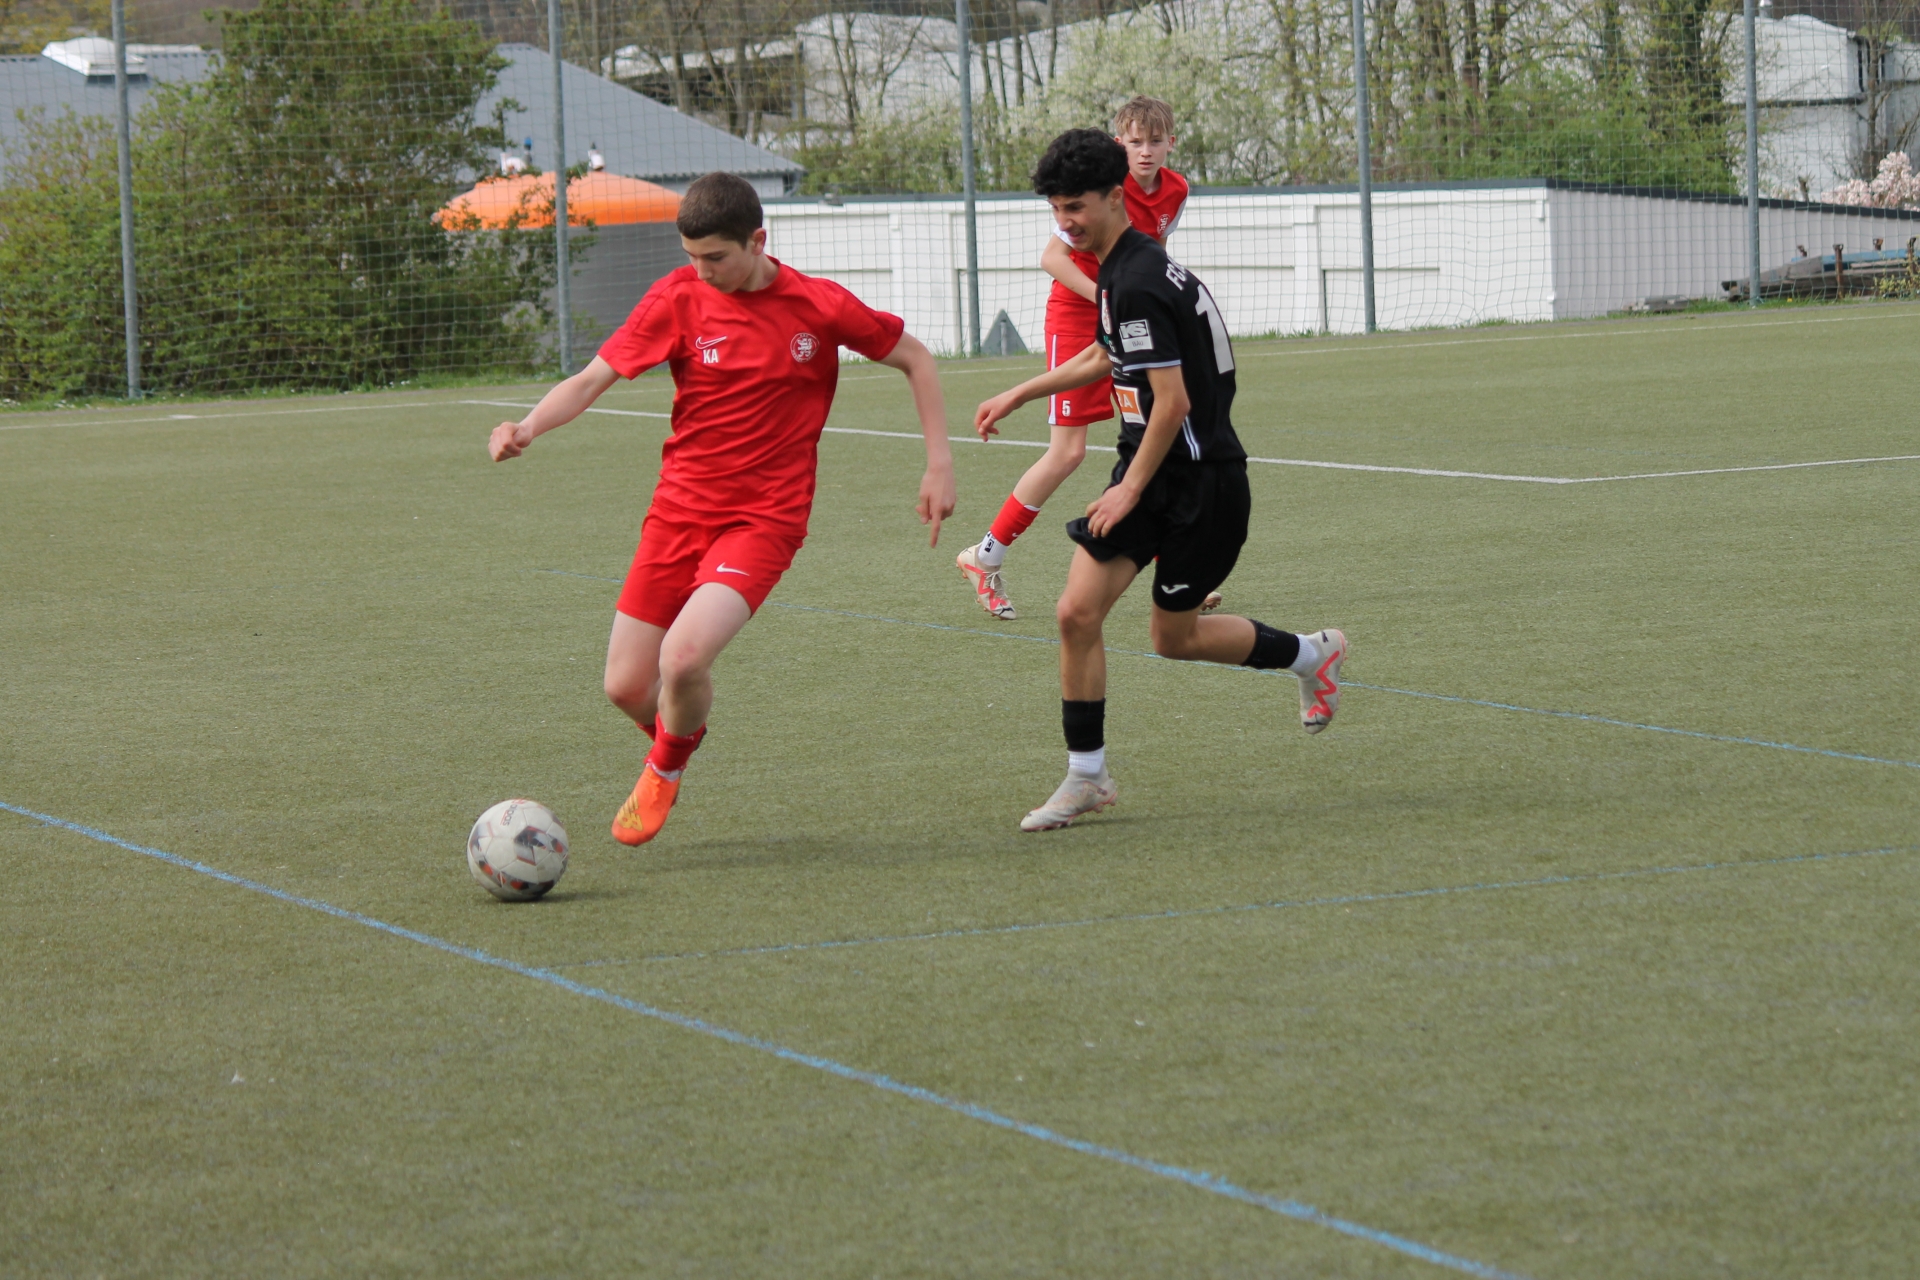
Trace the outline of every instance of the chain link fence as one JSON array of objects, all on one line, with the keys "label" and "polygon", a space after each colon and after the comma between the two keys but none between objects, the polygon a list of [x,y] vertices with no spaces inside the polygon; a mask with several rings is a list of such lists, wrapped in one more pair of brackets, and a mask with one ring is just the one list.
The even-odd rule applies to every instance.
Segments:
[{"label": "chain link fence", "polygon": [[1038,260],[1051,220],[1026,178],[1046,140],[1065,127],[1101,125],[1134,93],[1166,98],[1179,120],[1171,163],[1194,187],[1169,251],[1207,279],[1236,336],[1536,321],[1755,300],[1915,293],[1920,187],[1907,160],[1920,120],[1920,1],[1855,0],[1797,12],[1718,0],[1174,0],[1128,8],[1102,0],[473,0],[275,0],[207,14],[181,0],[15,0],[0,16],[0,399],[22,404],[69,397],[354,388],[551,370],[583,361],[654,280],[682,261],[671,221],[679,192],[700,173],[723,168],[753,180],[766,202],[771,251],[798,269],[835,278],[945,352],[1039,348],[1047,282]]}]

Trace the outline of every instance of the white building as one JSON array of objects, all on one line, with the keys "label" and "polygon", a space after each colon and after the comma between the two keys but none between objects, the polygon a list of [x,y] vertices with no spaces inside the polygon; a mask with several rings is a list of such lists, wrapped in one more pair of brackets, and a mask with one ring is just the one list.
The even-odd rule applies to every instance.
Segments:
[{"label": "white building", "polygon": [[[1761,189],[1784,198],[1814,199],[1854,176],[1871,177],[1856,171],[1874,136],[1914,148],[1913,128],[1920,119],[1920,46],[1898,42],[1887,51],[1877,75],[1869,64],[1869,48],[1856,34],[1803,14],[1780,19],[1763,18],[1756,25],[1756,79],[1761,118]],[[1736,41],[1727,101],[1745,106],[1744,41]]]}]

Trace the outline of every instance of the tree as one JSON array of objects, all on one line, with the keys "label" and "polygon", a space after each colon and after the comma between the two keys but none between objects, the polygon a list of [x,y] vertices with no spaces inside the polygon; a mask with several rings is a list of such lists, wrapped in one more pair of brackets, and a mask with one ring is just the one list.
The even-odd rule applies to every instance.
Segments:
[{"label": "tree", "polygon": [[79,36],[104,34],[110,24],[110,0],[0,0],[0,54],[38,54],[46,44]]},{"label": "tree", "polygon": [[[136,123],[135,186],[144,368],[153,389],[208,392],[271,386],[338,387],[385,384],[432,370],[529,366],[549,317],[542,296],[553,284],[551,236],[518,230],[447,232],[432,217],[486,162],[499,133],[476,123],[475,107],[504,64],[478,27],[404,0],[268,0],[258,10],[224,17],[224,51],[204,83],[158,87]],[[117,390],[119,359],[102,359],[99,342],[118,343],[118,220],[111,145],[99,129],[69,120],[41,121],[0,200],[0,307],[10,316],[64,315],[87,298],[97,336],[50,343],[10,325],[0,335],[0,393],[13,397]],[[42,255],[35,244],[52,231],[63,247],[59,255]]]}]

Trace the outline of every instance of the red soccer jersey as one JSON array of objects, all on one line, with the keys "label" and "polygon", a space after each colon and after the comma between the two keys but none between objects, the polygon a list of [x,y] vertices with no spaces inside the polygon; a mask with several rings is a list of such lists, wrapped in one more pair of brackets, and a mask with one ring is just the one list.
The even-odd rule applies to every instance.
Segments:
[{"label": "red soccer jersey", "polygon": [[621,375],[630,378],[662,362],[668,363],[676,390],[656,497],[713,517],[748,516],[805,531],[816,484],[817,443],[833,402],[841,345],[875,361],[891,353],[905,328],[901,318],[872,310],[838,283],[810,277],[777,263],[774,281],[761,290],[728,294],[700,281],[693,266],[681,267],[655,283],[598,354]]},{"label": "red soccer jersey", "polygon": [[[1179,174],[1163,166],[1155,192],[1144,192],[1130,171],[1123,182],[1123,198],[1131,226],[1162,242],[1177,228],[1189,191],[1189,183]],[[1097,324],[1097,307],[1056,280],[1052,288],[1052,301],[1060,316],[1085,319],[1085,333],[1091,336]],[[1072,262],[1090,279],[1098,280],[1099,263],[1093,254],[1069,249]]]}]

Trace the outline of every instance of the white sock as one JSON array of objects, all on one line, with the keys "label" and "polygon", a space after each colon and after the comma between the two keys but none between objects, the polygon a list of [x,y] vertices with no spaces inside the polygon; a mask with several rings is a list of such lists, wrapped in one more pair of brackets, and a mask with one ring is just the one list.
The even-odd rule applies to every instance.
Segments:
[{"label": "white sock", "polygon": [[999,568],[1003,563],[1008,549],[1006,545],[998,542],[989,531],[977,547],[976,558],[983,567],[992,568]]},{"label": "white sock", "polygon": [[1091,779],[1099,777],[1105,771],[1105,746],[1092,751],[1086,752],[1069,751],[1069,775]]},{"label": "white sock", "polygon": [[1303,677],[1312,674],[1322,655],[1312,638],[1302,633],[1298,638],[1300,648],[1296,658],[1289,668],[1295,674]]}]

